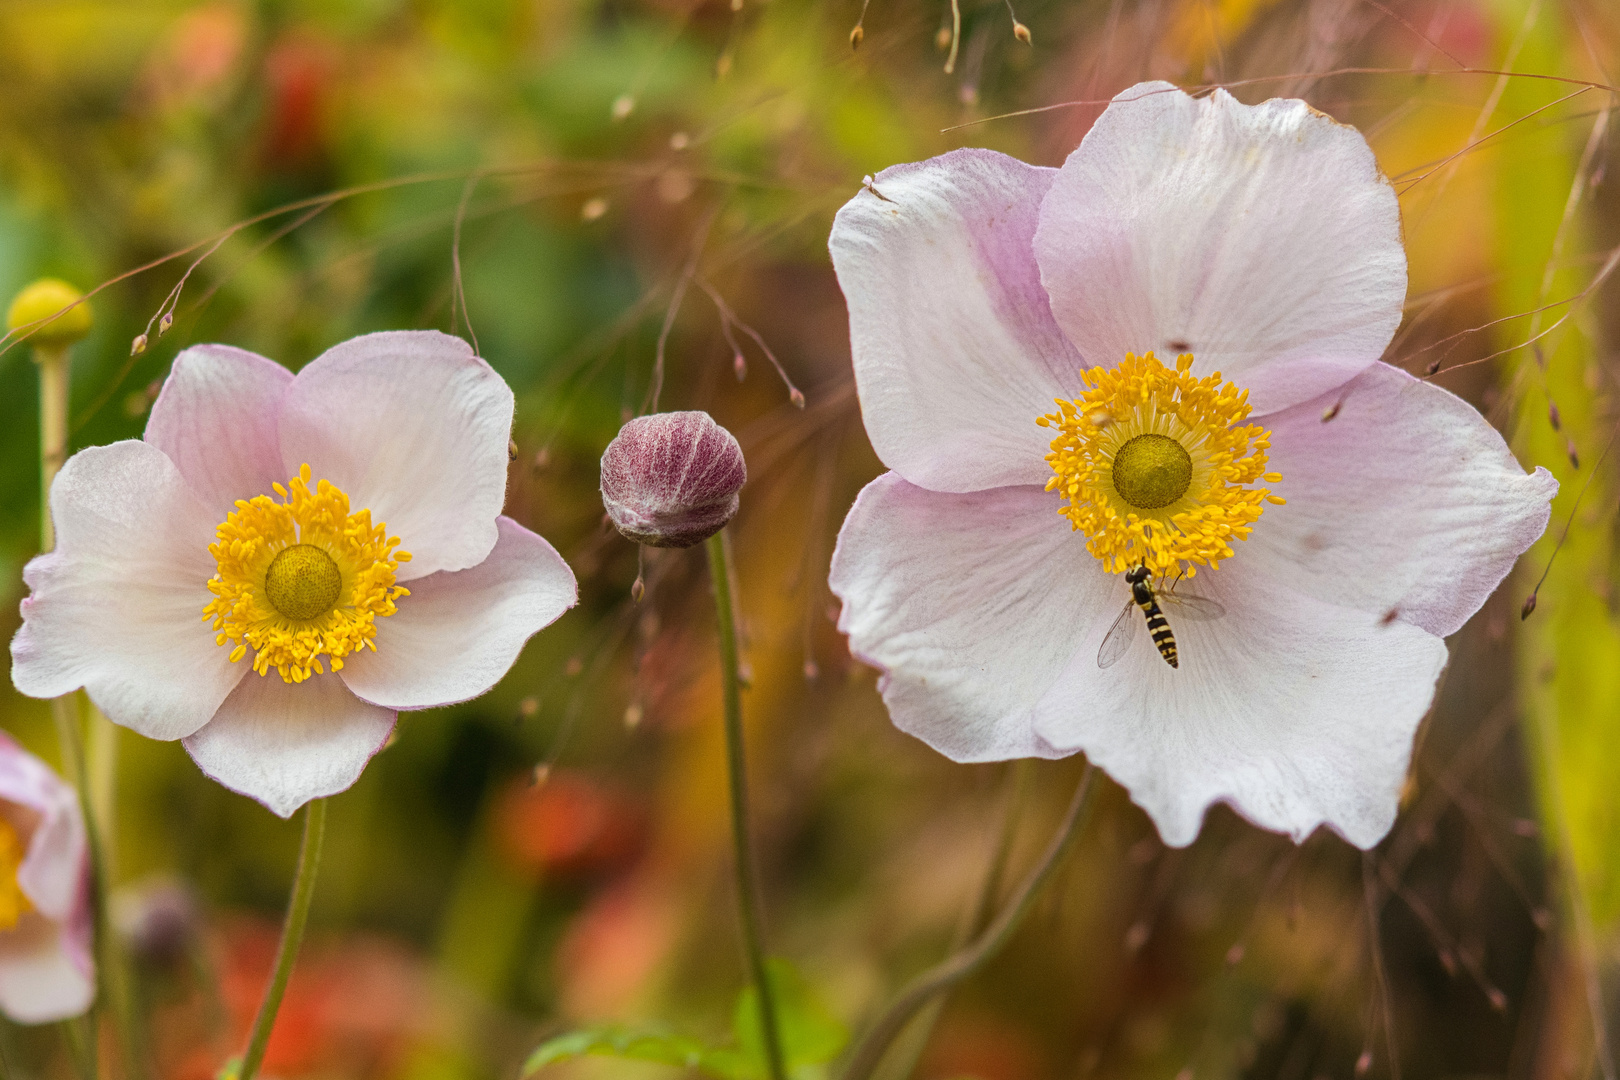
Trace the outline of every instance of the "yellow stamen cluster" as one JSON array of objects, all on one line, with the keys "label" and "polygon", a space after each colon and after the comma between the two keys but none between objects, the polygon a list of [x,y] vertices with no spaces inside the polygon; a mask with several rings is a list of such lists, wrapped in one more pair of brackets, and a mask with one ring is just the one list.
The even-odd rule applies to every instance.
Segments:
[{"label": "yellow stamen cluster", "polygon": [[[1194,575],[1197,566],[1215,567],[1220,559],[1233,556],[1232,541],[1246,539],[1267,502],[1282,503],[1283,499],[1248,484],[1281,481],[1280,474],[1265,471],[1270,432],[1254,425],[1241,425],[1250,412],[1246,391],[1221,381],[1220,372],[1201,379],[1191,375],[1192,354],[1182,354],[1170,370],[1150,352],[1140,357],[1130,353],[1116,368],[1092,368],[1082,374],[1089,389],[1075,401],[1057,400],[1058,412],[1040,417],[1036,423],[1057,430],[1046,459],[1055,472],[1046,489],[1060,491],[1066,501],[1060,512],[1088,537],[1086,548],[1114,574],[1144,563],[1155,576]],[[1166,440],[1186,451],[1184,460]],[[1129,453],[1120,451],[1137,439]]]},{"label": "yellow stamen cluster", "polygon": [[28,897],[22,890],[18,881],[18,872],[26,856],[26,851],[16,829],[5,818],[0,818],[0,931],[12,930],[24,915],[33,910],[33,906]]},{"label": "yellow stamen cluster", "polygon": [[204,621],[212,619],[218,645],[233,644],[232,663],[254,649],[253,669],[262,676],[274,668],[286,682],[297,683],[325,670],[320,657],[328,656],[332,670],[342,669],[344,657],[364,647],[375,649],[375,619],[396,613],[396,600],[409,592],[394,582],[399,563],[409,561],[410,553],[394,550],[400,539],[387,537],[385,524],[372,525],[368,508],[351,514],[347,495],[323,478],[311,490],[311,467],[306,463],[287,485],[272,485],[281,502],[267,495],[237,501],[209,548],[217,563],[217,573],[207,584],[215,598],[204,608]]}]

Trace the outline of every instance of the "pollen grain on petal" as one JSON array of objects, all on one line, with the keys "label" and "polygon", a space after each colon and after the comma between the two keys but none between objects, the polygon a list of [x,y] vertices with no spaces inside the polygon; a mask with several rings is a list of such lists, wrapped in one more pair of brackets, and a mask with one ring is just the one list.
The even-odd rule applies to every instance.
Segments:
[{"label": "pollen grain on petal", "polygon": [[203,618],[212,621],[218,644],[231,647],[232,663],[253,652],[252,668],[262,676],[274,669],[285,681],[296,684],[325,671],[323,656],[333,672],[342,668],[342,658],[362,648],[375,649],[375,620],[396,613],[396,600],[409,592],[394,582],[399,563],[410,556],[395,550],[401,540],[387,536],[386,525],[372,523],[369,509],[351,512],[347,495],[324,478],[311,485],[311,467],[306,463],[288,483],[271,485],[279,500],[267,494],[240,501],[218,528],[210,549],[218,569],[207,585],[214,598],[204,607]]},{"label": "pollen grain on petal", "polygon": [[1193,355],[1182,353],[1172,370],[1150,353],[1128,356],[1116,368],[1091,368],[1082,375],[1089,389],[1074,401],[1057,400],[1058,411],[1035,421],[1056,432],[1046,459],[1054,473],[1046,488],[1065,497],[1060,512],[1087,537],[1087,548],[1113,574],[1144,563],[1154,575],[1192,574],[1233,555],[1232,542],[1247,538],[1266,504],[1284,501],[1252,483],[1281,481],[1281,475],[1266,469],[1270,432],[1244,422],[1250,411],[1246,392],[1215,373],[1200,379],[1191,374]]}]

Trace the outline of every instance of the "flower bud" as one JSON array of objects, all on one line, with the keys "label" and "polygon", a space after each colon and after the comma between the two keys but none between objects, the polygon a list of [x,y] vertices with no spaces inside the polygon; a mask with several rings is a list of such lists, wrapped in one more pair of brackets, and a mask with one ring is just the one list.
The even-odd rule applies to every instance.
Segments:
[{"label": "flower bud", "polygon": [[178,880],[159,876],[116,890],[110,898],[110,915],[114,928],[122,938],[126,947],[138,959],[157,966],[169,966],[179,960],[194,943],[202,928],[202,918],[195,895]]},{"label": "flower bud", "polygon": [[92,323],[91,310],[88,301],[69,308],[83,297],[76,288],[61,279],[43,278],[28,285],[14,299],[7,314],[7,330],[15,331],[32,325],[32,331],[25,333],[33,345],[46,347],[71,345],[88,334]]},{"label": "flower bud", "polygon": [[718,532],[738,511],[740,490],[746,479],[746,467],[738,441],[703,411],[686,411],[649,415],[628,421],[605,451],[601,463],[601,490],[605,508],[614,524],[626,538],[648,546],[682,548],[693,546]]}]

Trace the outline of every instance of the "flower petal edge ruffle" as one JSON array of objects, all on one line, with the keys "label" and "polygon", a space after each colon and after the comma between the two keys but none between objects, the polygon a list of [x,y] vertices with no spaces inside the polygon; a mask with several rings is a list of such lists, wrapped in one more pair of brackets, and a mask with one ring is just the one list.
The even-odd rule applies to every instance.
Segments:
[{"label": "flower petal edge ruffle", "polygon": [[1222,90],[1195,99],[1168,83],[1148,81],[1119,93],[1062,166],[1041,206],[1033,248],[1056,322],[1090,363],[1112,366],[1129,354],[1155,350],[1164,358],[1191,351],[1200,377],[1216,371],[1250,391],[1255,416],[1292,405],[1339,385],[1381,355],[1402,318],[1407,279],[1398,202],[1363,136],[1296,99],[1274,99],[1249,107]]},{"label": "flower petal edge ruffle", "polygon": [[828,243],[848,308],[854,370],[865,426],[880,460],[913,484],[939,491],[968,491],[1011,484],[1044,484],[1049,473],[1043,459],[1049,437],[1034,422],[1056,397],[1074,395],[1084,363],[1054,322],[1032,249],[1039,204],[1057,173],[988,150],[958,150],[924,162],[891,167],[876,176],[872,191],[862,191],[839,211]]},{"label": "flower petal edge ruffle", "polygon": [[[326,479],[348,494],[353,510],[370,509],[373,524],[385,524],[413,559],[399,566],[398,580],[403,583],[442,570],[458,570],[479,564],[497,543],[496,519],[504,503],[514,399],[509,386],[464,340],[434,331],[388,331],[361,336],[332,347],[300,371],[285,395],[279,420],[279,437],[287,477],[307,461],[316,479]],[[411,378],[400,377],[407,364]]]},{"label": "flower petal edge ruffle", "polygon": [[192,734],[209,720],[247,668],[229,663],[229,650],[218,647],[201,614],[215,562],[208,552],[217,522],[164,452],[142,441],[130,440],[82,450],[68,461],[53,483],[50,501],[59,549],[29,561],[23,575],[32,595],[22,601],[23,624],[11,643],[13,684],[26,695],[49,699],[83,687],[111,720],[151,738],[171,740]]},{"label": "flower petal edge ruffle", "polygon": [[1009,487],[969,493],[938,493],[916,486],[889,472],[865,486],[841,528],[828,579],[831,590],[844,602],[838,629],[848,634],[852,654],[883,671],[880,687],[894,723],[953,760],[963,762],[1062,756],[1037,738],[1031,710],[1064,669],[1086,628],[1085,618],[1100,618],[1113,583],[1083,551],[1056,510],[1055,497],[1038,487]]},{"label": "flower petal edge ruffle", "polygon": [[[1271,580],[1327,601],[1409,621],[1441,637],[1455,633],[1481,606],[1545,529],[1558,483],[1544,467],[1526,474],[1501,436],[1471,405],[1443,389],[1383,363],[1370,366],[1342,389],[1268,418],[1272,431],[1271,465],[1284,477],[1274,488],[1288,503],[1270,508],[1245,547],[1256,557],[1265,558]],[[1332,421],[1322,421],[1325,409],[1337,405]]]},{"label": "flower petal edge ruffle", "polygon": [[394,727],[396,712],[359,700],[334,673],[318,674],[298,684],[287,683],[274,673],[262,676],[249,672],[205,727],[183,740],[187,752],[204,772],[228,789],[250,796],[284,819],[312,799],[337,794],[355,784],[370,759],[383,747]]},{"label": "flower petal edge ruffle", "polygon": [[278,427],[281,400],[295,378],[284,366],[255,353],[224,345],[207,344],[190,347],[177,356],[150,413],[142,440],[164,452],[219,521],[223,521],[237,500],[270,493],[273,484],[289,478],[280,453]]},{"label": "flower petal edge ruffle", "polygon": [[471,699],[490,689],[513,665],[527,640],[577,603],[577,585],[571,570],[549,542],[506,516],[497,519],[500,537],[490,556],[477,566],[461,571],[443,571],[411,582],[411,592],[396,614],[378,623],[375,653],[367,649],[352,656],[339,673],[349,689],[363,700],[394,709],[423,709]]},{"label": "flower petal edge ruffle", "polygon": [[1034,710],[1036,731],[1054,750],[1081,752],[1120,783],[1152,817],[1166,845],[1191,844],[1210,805],[1224,801],[1257,825],[1303,840],[1322,823],[1359,847],[1371,848],[1394,822],[1417,726],[1428,709],[1448,654],[1443,640],[1416,626],[1315,599],[1275,581],[1264,560],[1235,559],[1184,584],[1185,591],[1215,600],[1226,607],[1224,616],[1210,623],[1180,618],[1171,603],[1164,606],[1180,647],[1180,669],[1170,669],[1141,634],[1118,664],[1102,670],[1095,660],[1104,630],[1096,624],[1075,653],[1073,661]]}]

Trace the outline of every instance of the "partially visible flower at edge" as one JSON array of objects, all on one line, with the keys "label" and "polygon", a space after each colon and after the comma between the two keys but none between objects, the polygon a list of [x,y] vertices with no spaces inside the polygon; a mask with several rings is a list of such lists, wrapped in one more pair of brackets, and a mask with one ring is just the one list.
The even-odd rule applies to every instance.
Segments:
[{"label": "partially visible flower at edge", "polygon": [[21,748],[8,736],[0,732],[0,1013],[19,1023],[38,1024],[79,1016],[91,1006],[95,992],[87,839],[77,794],[41,761]]},{"label": "partially visible flower at edge", "polygon": [[392,733],[398,712],[466,701],[489,690],[513,664],[527,639],[577,602],[575,578],[550,543],[502,514],[514,402],[507,384],[459,338],[422,331],[373,333],[338,344],[296,375],[265,357],[222,345],[194,346],[178,356],[151,413],[144,438],[84,449],[69,460],[53,483],[50,500],[58,547],[25,567],[24,623],[12,642],[13,682],[26,695],[51,698],[83,687],[108,718],[153,739],[180,740],[205,773],[286,817],[307,801],[349,788]]},{"label": "partially visible flower at edge", "polygon": [[[1166,83],[1145,83],[1120,93],[1060,169],[1034,167],[991,151],[965,150],[884,171],[838,213],[829,244],[849,310],[855,376],[868,436],[889,471],[864,489],[842,527],[830,577],[853,653],[882,670],[881,690],[895,723],[959,762],[1084,753],[1126,787],[1172,846],[1191,843],[1210,804],[1224,801],[1256,824],[1303,839],[1323,823],[1365,849],[1392,826],[1416,731],[1448,655],[1442,638],[1462,627],[1545,528],[1556,483],[1544,468],[1526,475],[1496,430],[1458,397],[1379,361],[1401,319],[1407,279],[1397,200],[1361,134],[1292,99],[1245,106],[1221,90],[1197,100]],[[1143,633],[1113,665],[1099,649],[1130,594],[1119,574],[1143,565],[1161,590],[1178,587],[1221,604],[1225,617],[1196,623],[1164,605],[1178,645],[1162,658]]]}]

